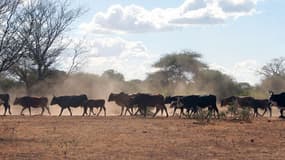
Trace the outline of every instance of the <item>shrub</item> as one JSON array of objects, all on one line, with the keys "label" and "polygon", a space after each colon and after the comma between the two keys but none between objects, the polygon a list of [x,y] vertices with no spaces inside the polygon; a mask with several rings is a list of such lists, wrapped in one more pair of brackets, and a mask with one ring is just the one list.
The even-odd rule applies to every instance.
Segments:
[{"label": "shrub", "polygon": [[239,119],[245,121],[251,121],[250,108],[248,107],[244,107],[244,109],[243,107],[241,111],[239,111]]}]

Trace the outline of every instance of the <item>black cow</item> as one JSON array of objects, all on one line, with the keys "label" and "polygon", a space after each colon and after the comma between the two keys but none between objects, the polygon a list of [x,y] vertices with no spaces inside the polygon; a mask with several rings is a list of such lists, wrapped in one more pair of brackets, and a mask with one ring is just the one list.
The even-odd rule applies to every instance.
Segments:
[{"label": "black cow", "polygon": [[256,117],[261,114],[258,113],[258,109],[262,109],[264,110],[264,114],[263,112],[262,117],[269,109],[270,117],[272,116],[272,110],[269,101],[266,99],[256,99],[252,97],[249,96],[245,97],[230,96],[230,97],[225,98],[221,100],[221,105],[222,107],[228,105],[232,105],[237,104],[239,108],[240,107],[242,108],[246,107],[250,107],[253,108],[254,112],[254,116],[256,116]]},{"label": "black cow", "polygon": [[25,97],[21,97],[19,98],[17,97],[14,102],[14,105],[21,105],[23,107],[21,111],[20,115],[24,115],[23,112],[24,110],[28,108],[29,109],[29,113],[31,117],[31,107],[36,108],[42,108],[41,114],[42,116],[45,110],[45,108],[46,108],[50,116],[50,114],[51,114],[49,109],[48,106],[48,98],[44,97],[37,97],[23,96]]},{"label": "black cow", "polygon": [[228,97],[221,99],[221,107],[223,107],[229,105],[234,105],[236,102],[236,97],[235,96],[232,96]]},{"label": "black cow", "polygon": [[188,109],[187,110],[188,116],[191,109],[190,117],[192,113],[197,113],[199,108],[204,108],[208,107],[209,112],[210,111],[207,116],[208,117],[212,112],[214,109],[214,114],[217,113],[219,118],[219,111],[216,105],[216,96],[214,95],[202,95],[204,96],[198,95],[193,95],[189,96],[184,96],[181,100],[182,105],[183,103],[184,108]]},{"label": "black cow", "polygon": [[126,107],[125,114],[125,116],[128,111],[131,116],[133,113],[133,106],[130,105],[130,99],[131,99],[133,95],[129,95],[123,92],[121,92],[117,94],[115,93],[111,93],[109,96],[108,101],[110,102],[114,101],[115,103],[121,107],[121,111],[120,116],[122,116],[124,111],[125,106]]},{"label": "black cow", "polygon": [[254,99],[253,103],[252,101],[252,106],[254,110],[254,114],[257,118],[258,114],[259,116],[258,109],[263,109],[264,111],[265,112],[261,115],[264,116],[264,115],[267,111],[268,110],[269,110],[269,114],[271,118],[272,116],[272,111],[270,103],[271,102],[267,99]]},{"label": "black cow", "polygon": [[9,94],[0,94],[0,99],[2,103],[1,102],[1,106],[3,103],[5,111],[4,110],[4,115],[5,117],[7,110],[11,116],[10,106],[9,102],[10,98]]},{"label": "black cow", "polygon": [[133,106],[138,106],[139,109],[138,110],[135,114],[136,115],[139,111],[143,112],[144,116],[145,117],[146,117],[147,111],[147,107],[156,107],[156,111],[153,117],[155,117],[157,113],[161,110],[162,115],[164,110],[166,113],[166,117],[168,117],[168,114],[167,109],[164,103],[164,97],[161,95],[153,95],[141,93],[139,93],[134,95],[133,96],[130,101],[130,105]]},{"label": "black cow", "polygon": [[99,112],[97,114],[98,117],[101,112],[103,108],[104,112],[104,116],[106,116],[105,100],[101,99],[93,100],[94,99],[90,99],[86,101],[85,101],[83,105],[84,109],[84,111],[83,115],[87,115],[87,110],[89,107],[89,117],[91,114],[91,112],[94,116],[95,114],[93,110],[93,108],[100,108]]},{"label": "black cow", "polygon": [[270,94],[271,92],[271,95],[269,99],[270,103],[270,105],[272,105],[277,106],[280,110],[280,118],[285,118],[283,114],[283,112],[285,109],[285,92],[283,92],[279,94],[274,94],[271,90]]},{"label": "black cow", "polygon": [[182,103],[181,102],[181,98],[182,100],[183,96],[169,96],[165,98],[165,104],[170,104],[170,108],[174,108],[173,115],[174,116],[176,112],[177,109],[180,109],[180,118],[183,112],[184,108],[184,107]]},{"label": "black cow", "polygon": [[[63,111],[63,110],[67,108],[69,110],[71,117],[72,115],[71,108],[69,107],[73,107],[75,108],[79,107],[83,107],[84,103],[84,102],[88,100],[87,96],[84,94],[80,95],[66,96],[61,96],[57,97],[55,96],[53,97],[51,102],[50,105],[53,105],[58,104],[61,108],[61,110],[59,116],[61,116]],[[84,115],[84,112],[83,113]]]}]

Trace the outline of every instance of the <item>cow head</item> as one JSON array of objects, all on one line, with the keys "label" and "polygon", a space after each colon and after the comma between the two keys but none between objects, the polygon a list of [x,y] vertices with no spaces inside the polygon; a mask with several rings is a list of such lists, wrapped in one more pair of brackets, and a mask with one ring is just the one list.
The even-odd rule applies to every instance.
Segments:
[{"label": "cow head", "polygon": [[170,96],[166,96],[164,100],[164,101],[166,104],[170,104],[172,101],[172,97]]},{"label": "cow head", "polygon": [[177,107],[177,102],[171,102],[170,106],[168,107],[172,108]]},{"label": "cow head", "polygon": [[20,104],[20,98],[16,97],[15,101],[14,101],[13,105],[17,105]]},{"label": "cow head", "polygon": [[232,96],[231,97],[223,98],[221,101],[221,107],[234,104],[234,103],[236,99],[236,97]]},{"label": "cow head", "polygon": [[55,96],[54,95],[51,101],[50,105],[54,105],[57,104],[57,97]]},{"label": "cow head", "polygon": [[115,94],[111,93],[109,96],[108,101],[111,102],[109,101],[114,101]]},{"label": "cow head", "polygon": [[269,93],[272,95],[269,97],[269,101],[270,105],[272,105],[277,106],[277,102],[279,98],[278,99],[279,96],[274,94],[274,92],[273,91],[269,91]]}]

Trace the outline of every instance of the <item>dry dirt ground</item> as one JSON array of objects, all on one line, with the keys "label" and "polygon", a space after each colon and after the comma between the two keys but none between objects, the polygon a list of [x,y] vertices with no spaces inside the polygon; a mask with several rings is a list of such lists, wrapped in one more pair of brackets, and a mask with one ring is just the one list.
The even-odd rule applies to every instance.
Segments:
[{"label": "dry dirt ground", "polygon": [[223,159],[227,160],[234,159],[242,159],[259,160],[263,159],[270,160],[284,159],[285,155],[285,120],[274,118],[270,120],[265,118],[259,119],[255,119],[252,123],[240,122],[236,122],[227,120],[213,121],[209,124],[197,124],[195,120],[172,118],[142,118],[110,116],[105,118],[103,117],[87,117],[75,116],[71,117],[67,116],[60,117],[54,116],[0,116],[0,160],[11,159],[72,159],[76,160],[87,159],[103,159],[110,160],[114,159],[118,160],[123,159],[143,159],[147,160],[152,159],[172,160],[177,159],[195,159],[199,160],[210,159]]}]

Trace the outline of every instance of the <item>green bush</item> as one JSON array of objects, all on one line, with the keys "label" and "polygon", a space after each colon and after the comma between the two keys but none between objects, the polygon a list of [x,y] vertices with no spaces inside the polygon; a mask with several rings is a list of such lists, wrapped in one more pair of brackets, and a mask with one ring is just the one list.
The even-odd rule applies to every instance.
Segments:
[{"label": "green bush", "polygon": [[251,119],[250,108],[248,107],[244,107],[244,109],[243,107],[241,111],[239,111],[239,119],[245,121],[251,121]]},{"label": "green bush", "polygon": [[235,117],[238,113],[238,109],[237,105],[233,104],[234,105],[229,105],[227,109],[227,113],[232,114],[230,115]]}]

